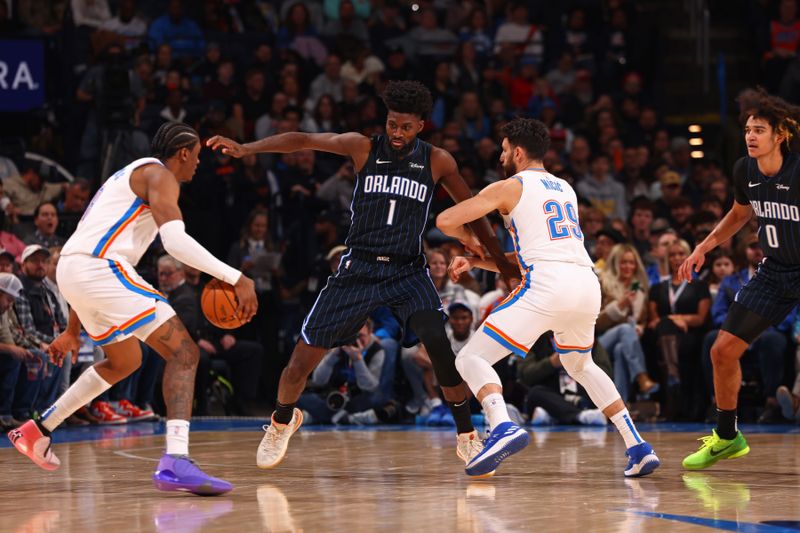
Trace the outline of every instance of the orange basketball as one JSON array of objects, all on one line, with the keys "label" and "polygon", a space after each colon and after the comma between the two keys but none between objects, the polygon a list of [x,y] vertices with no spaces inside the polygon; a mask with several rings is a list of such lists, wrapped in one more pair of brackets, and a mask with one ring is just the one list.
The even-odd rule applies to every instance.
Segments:
[{"label": "orange basketball", "polygon": [[217,327],[224,329],[234,329],[244,325],[237,313],[238,301],[233,286],[217,279],[213,279],[205,285],[201,297],[201,308],[207,320]]}]

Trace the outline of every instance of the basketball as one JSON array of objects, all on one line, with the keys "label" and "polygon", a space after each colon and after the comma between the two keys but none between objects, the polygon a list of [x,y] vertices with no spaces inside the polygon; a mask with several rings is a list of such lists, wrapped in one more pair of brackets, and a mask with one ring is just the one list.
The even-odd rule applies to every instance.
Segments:
[{"label": "basketball", "polygon": [[224,329],[234,329],[244,325],[241,319],[237,314],[238,300],[233,286],[217,279],[213,279],[205,285],[201,297],[201,308],[207,320],[217,327]]}]

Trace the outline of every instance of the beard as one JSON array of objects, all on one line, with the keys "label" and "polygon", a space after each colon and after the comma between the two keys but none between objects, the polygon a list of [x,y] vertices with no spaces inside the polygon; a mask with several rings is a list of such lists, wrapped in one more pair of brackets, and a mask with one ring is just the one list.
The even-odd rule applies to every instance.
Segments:
[{"label": "beard", "polygon": [[515,163],[512,161],[503,164],[502,167],[507,179],[511,177],[518,173]]},{"label": "beard", "polygon": [[392,153],[397,157],[402,157],[410,153],[412,146],[416,140],[416,137],[412,141],[404,144],[399,148],[395,148],[390,139],[389,146]]}]

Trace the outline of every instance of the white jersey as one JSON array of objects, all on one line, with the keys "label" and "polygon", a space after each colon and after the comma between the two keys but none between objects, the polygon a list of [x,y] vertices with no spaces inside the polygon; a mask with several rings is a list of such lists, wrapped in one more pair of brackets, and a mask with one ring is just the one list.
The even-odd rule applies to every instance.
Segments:
[{"label": "white jersey", "polygon": [[63,247],[61,255],[82,254],[112,260],[123,260],[134,267],[158,234],[158,228],[147,204],[133,192],[130,186],[130,177],[135,169],[148,164],[163,164],[156,158],[143,158],[134,161],[111,176],[93,197],[75,231]]},{"label": "white jersey", "polygon": [[569,263],[589,267],[593,264],[584,246],[584,238],[579,224],[577,197],[572,187],[564,180],[552,175],[541,169],[527,169],[510,178],[519,180],[523,189],[518,203],[508,215],[504,216],[506,226],[512,234],[517,257],[524,274],[540,261]]}]

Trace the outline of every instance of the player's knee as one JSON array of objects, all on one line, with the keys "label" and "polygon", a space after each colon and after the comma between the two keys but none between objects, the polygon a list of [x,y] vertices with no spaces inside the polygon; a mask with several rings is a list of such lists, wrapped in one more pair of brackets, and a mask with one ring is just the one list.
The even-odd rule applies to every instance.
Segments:
[{"label": "player's knee", "polygon": [[460,375],[464,375],[465,370],[469,365],[469,359],[475,355],[470,353],[466,349],[462,349],[456,356],[455,363],[456,368]]},{"label": "player's knee", "polygon": [[594,364],[590,353],[585,353],[572,352],[564,354],[560,354],[559,358],[564,368],[570,376],[577,380],[577,377],[584,373],[589,366]]},{"label": "player's knee", "polygon": [[718,337],[716,342],[712,346],[710,352],[711,360],[714,365],[725,365],[737,361],[741,355],[732,343]]}]

